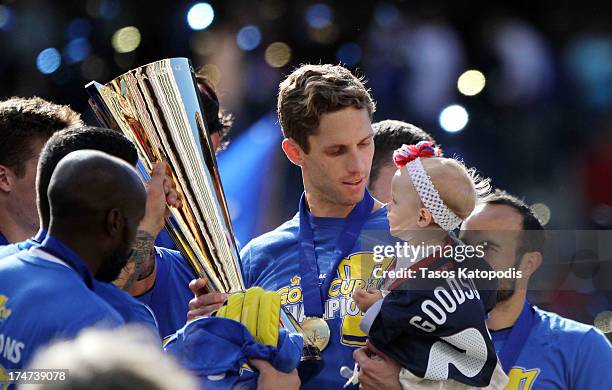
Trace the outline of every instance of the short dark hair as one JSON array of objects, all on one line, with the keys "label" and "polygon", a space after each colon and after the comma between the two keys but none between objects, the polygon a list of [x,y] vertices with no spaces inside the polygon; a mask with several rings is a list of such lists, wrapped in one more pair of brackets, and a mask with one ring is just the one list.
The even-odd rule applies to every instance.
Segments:
[{"label": "short dark hair", "polygon": [[335,112],[350,107],[358,109],[367,109],[370,121],[375,110],[375,104],[367,88],[363,77],[357,77],[344,67],[339,65],[324,64],[322,65],[302,65],[296,69],[280,84],[277,101],[277,113],[284,137],[293,139],[308,155],[310,148],[308,137],[315,134],[320,124],[321,117],[325,114]]},{"label": "short dark hair", "polygon": [[234,118],[231,114],[220,108],[220,105],[217,93],[215,88],[211,81],[206,77],[201,68],[196,71],[196,76],[197,86],[200,93],[200,98],[203,106],[205,119],[208,131],[212,134],[215,133],[219,133],[221,144],[221,148],[225,148],[228,144],[227,135],[233,123]]},{"label": "short dark hair", "polygon": [[52,135],[45,145],[39,157],[37,176],[37,194],[38,208],[43,226],[48,227],[50,216],[49,204],[47,196],[48,187],[53,173],[60,160],[70,153],[78,150],[89,149],[104,152],[125,161],[134,167],[138,160],[137,148],[122,133],[108,129],[89,126],[76,128],[59,131]]},{"label": "short dark hair", "polygon": [[421,141],[430,141],[435,142],[432,136],[420,128],[409,123],[397,120],[384,120],[373,124],[375,150],[370,175],[370,183],[373,183],[377,178],[382,167],[391,162],[393,152],[404,144],[415,144]]},{"label": "short dark hair", "polygon": [[521,215],[522,219],[522,232],[519,246],[517,249],[517,254],[519,257],[528,252],[538,252],[543,253],[545,244],[545,235],[544,228],[540,220],[530,207],[522,200],[500,189],[495,189],[494,192],[482,199],[481,203],[496,205],[503,205],[511,207]]},{"label": "short dark hair", "polygon": [[23,177],[25,173],[25,163],[40,151],[33,149],[33,142],[40,140],[45,141],[56,131],[71,127],[82,126],[83,124],[78,113],[72,110],[69,106],[54,104],[38,97],[28,98],[13,97],[0,103],[0,164],[10,168],[19,177]]}]

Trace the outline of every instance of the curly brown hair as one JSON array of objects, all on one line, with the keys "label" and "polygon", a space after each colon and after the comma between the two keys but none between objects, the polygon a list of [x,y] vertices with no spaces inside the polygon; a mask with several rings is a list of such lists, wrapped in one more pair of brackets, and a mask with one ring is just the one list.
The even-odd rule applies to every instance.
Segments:
[{"label": "curly brown hair", "polygon": [[25,164],[37,151],[32,150],[34,142],[38,140],[46,140],[55,132],[63,129],[83,126],[80,115],[68,106],[55,104],[38,97],[27,98],[14,97],[0,102],[0,164],[12,169],[18,177],[23,177],[25,173]]},{"label": "curly brown hair", "polygon": [[295,140],[305,153],[309,152],[308,136],[315,134],[323,114],[337,111],[349,107],[361,109],[367,109],[371,120],[375,109],[375,104],[368,89],[364,86],[365,81],[363,77],[359,78],[355,76],[347,69],[339,65],[324,64],[320,65],[309,65],[301,66],[295,70],[280,84],[277,103],[278,117],[284,136]]}]

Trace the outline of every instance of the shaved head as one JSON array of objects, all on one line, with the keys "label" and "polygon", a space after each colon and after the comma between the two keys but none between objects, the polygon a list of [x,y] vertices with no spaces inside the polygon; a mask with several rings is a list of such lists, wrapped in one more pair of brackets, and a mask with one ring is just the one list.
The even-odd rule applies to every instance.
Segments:
[{"label": "shaved head", "polygon": [[135,169],[122,160],[101,152],[90,150],[81,150],[70,153],[62,159],[55,169],[50,181],[48,191],[49,200],[52,208],[50,215],[62,218],[76,216],[83,218],[90,214],[115,208],[132,208],[146,197],[145,190]]},{"label": "shaved head", "polygon": [[111,281],[115,279],[128,258],[138,225],[144,214],[146,195],[145,189],[135,169],[122,160],[101,152],[90,150],[79,150],[69,154],[60,161],[51,177],[47,193],[49,201],[51,219],[48,233],[71,242],[73,249],[78,248],[89,255],[92,271],[98,280]]}]

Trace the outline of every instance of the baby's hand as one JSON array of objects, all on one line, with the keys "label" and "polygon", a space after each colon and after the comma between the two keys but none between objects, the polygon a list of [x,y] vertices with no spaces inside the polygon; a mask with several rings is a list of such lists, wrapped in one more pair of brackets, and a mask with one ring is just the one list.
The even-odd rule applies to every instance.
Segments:
[{"label": "baby's hand", "polygon": [[355,289],[353,294],[353,298],[357,305],[360,310],[365,313],[375,302],[383,298],[382,292],[378,290],[371,288],[366,291],[366,290],[359,288]]}]

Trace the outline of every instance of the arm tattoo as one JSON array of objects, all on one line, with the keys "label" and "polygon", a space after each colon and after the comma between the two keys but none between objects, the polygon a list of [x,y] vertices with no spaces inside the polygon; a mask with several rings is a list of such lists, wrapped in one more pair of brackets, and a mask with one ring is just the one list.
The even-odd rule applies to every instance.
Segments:
[{"label": "arm tattoo", "polygon": [[154,269],[155,261],[155,257],[151,255],[153,251],[154,243],[154,237],[146,231],[140,230],[137,233],[134,243],[132,255],[125,268],[133,268],[127,277],[123,286],[122,289],[129,290],[135,281],[150,275]]}]

